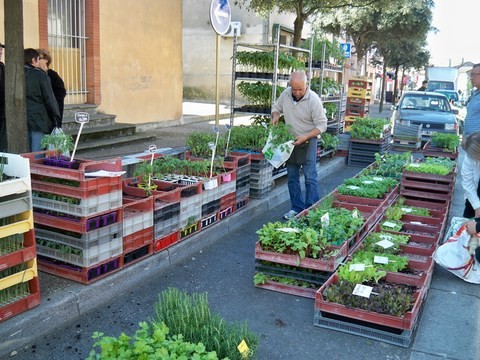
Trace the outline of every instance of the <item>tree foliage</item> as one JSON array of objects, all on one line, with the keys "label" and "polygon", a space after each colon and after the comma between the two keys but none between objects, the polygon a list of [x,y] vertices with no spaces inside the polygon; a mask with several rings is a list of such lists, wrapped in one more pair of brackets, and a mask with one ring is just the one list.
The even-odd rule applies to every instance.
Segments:
[{"label": "tree foliage", "polygon": [[250,10],[255,12],[261,16],[268,16],[272,11],[276,10],[280,13],[294,13],[296,16],[294,23],[294,33],[293,46],[300,47],[303,27],[306,20],[316,14],[320,14],[335,9],[365,7],[380,2],[377,0],[235,0],[235,5],[242,7],[246,7]]}]

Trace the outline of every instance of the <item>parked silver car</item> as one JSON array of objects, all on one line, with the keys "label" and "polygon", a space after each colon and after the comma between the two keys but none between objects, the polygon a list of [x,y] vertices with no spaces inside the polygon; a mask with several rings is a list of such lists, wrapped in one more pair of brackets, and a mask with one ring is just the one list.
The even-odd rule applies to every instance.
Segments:
[{"label": "parked silver car", "polygon": [[433,132],[445,132],[458,134],[459,128],[457,117],[458,110],[451,108],[448,98],[444,95],[438,92],[430,92],[408,91],[401,96],[398,104],[392,107],[393,113],[391,118],[393,125],[397,124],[408,125],[422,125],[422,142],[428,141]]}]

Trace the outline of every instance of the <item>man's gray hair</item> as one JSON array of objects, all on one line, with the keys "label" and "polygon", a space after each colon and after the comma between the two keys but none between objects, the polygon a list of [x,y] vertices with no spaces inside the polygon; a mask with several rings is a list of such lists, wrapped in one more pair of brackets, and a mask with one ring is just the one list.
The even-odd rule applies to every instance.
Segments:
[{"label": "man's gray hair", "polygon": [[306,71],[295,71],[290,74],[290,83],[294,78],[297,80],[302,80],[306,85],[308,81],[307,79],[307,76],[305,72]]}]

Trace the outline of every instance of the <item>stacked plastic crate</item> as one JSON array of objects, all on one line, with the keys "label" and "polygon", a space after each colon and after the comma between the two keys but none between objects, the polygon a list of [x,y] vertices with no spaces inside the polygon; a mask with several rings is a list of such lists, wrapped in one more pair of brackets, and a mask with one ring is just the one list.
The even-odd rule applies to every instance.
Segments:
[{"label": "stacked plastic crate", "polygon": [[371,95],[372,82],[362,78],[355,78],[349,80],[348,84],[347,101],[345,117],[345,131],[349,132],[352,124],[357,117],[363,118],[368,116],[369,110],[369,106]]},{"label": "stacked plastic crate", "polygon": [[263,198],[269,195],[273,186],[273,166],[264,158],[263,154],[258,156],[252,156],[251,162],[250,179],[250,198]]},{"label": "stacked plastic crate", "polygon": [[[232,167],[236,170],[236,182],[235,201],[233,210],[234,212],[244,208],[249,203],[250,195],[250,185],[251,163],[251,158],[250,153],[246,155],[240,155],[236,157],[236,160]],[[224,166],[228,166],[227,164]]]},{"label": "stacked plastic crate", "polygon": [[40,294],[37,267],[35,243],[35,234],[33,226],[33,219],[30,176],[28,159],[24,159],[18,155],[5,153],[0,156],[0,294],[0,322],[39,305],[40,301]]},{"label": "stacked plastic crate", "polygon": [[[119,173],[121,169],[121,159],[100,161],[76,160],[78,168],[62,168],[45,165],[45,159],[35,154],[22,155],[30,159],[30,169],[32,180],[32,192],[39,270],[86,284],[104,277],[113,272],[122,269],[123,237],[122,179]],[[88,174],[104,170],[106,176],[92,177]]]},{"label": "stacked plastic crate", "polygon": [[135,198],[123,196],[122,200],[123,206],[123,250],[122,265],[127,266],[136,262],[152,254],[153,250],[154,228],[153,223],[153,196],[144,198]]}]

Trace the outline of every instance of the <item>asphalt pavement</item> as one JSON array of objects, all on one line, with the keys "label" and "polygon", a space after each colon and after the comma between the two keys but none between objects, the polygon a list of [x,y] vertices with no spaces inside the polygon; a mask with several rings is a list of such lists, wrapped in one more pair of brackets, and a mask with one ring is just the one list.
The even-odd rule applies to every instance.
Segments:
[{"label": "asphalt pavement", "polygon": [[[191,292],[208,292],[210,307],[228,321],[247,321],[251,330],[260,336],[259,359],[403,359],[419,360],[450,359],[468,360],[480,359],[479,326],[479,286],[464,282],[436,265],[431,286],[411,346],[405,348],[359,336],[313,326],[315,304],[312,300],[253,287],[255,233],[265,222],[280,220],[283,213],[289,209],[288,192],[284,178],[279,178],[268,198],[251,200],[250,204],[237,213],[162,252],[137,263],[90,285],[84,285],[40,272],[41,304],[0,324],[0,359],[85,359],[94,343],[90,335],[95,331],[101,331],[108,335],[117,336],[123,331],[132,335],[139,322],[154,316],[153,304],[157,301],[158,294],[170,286]],[[345,158],[321,159],[319,170],[322,195],[327,194],[347,178],[355,175],[362,168],[346,166]],[[168,131],[186,135],[194,128],[210,128],[212,120],[186,123]],[[450,215],[460,215],[463,210],[462,192],[458,175]],[[167,136],[158,141],[157,147],[169,147]],[[371,110],[371,116],[375,115],[388,117],[388,113],[375,113],[375,104]],[[143,151],[140,143],[138,148],[130,148],[131,154]],[[112,155],[119,150],[111,149]]]}]

